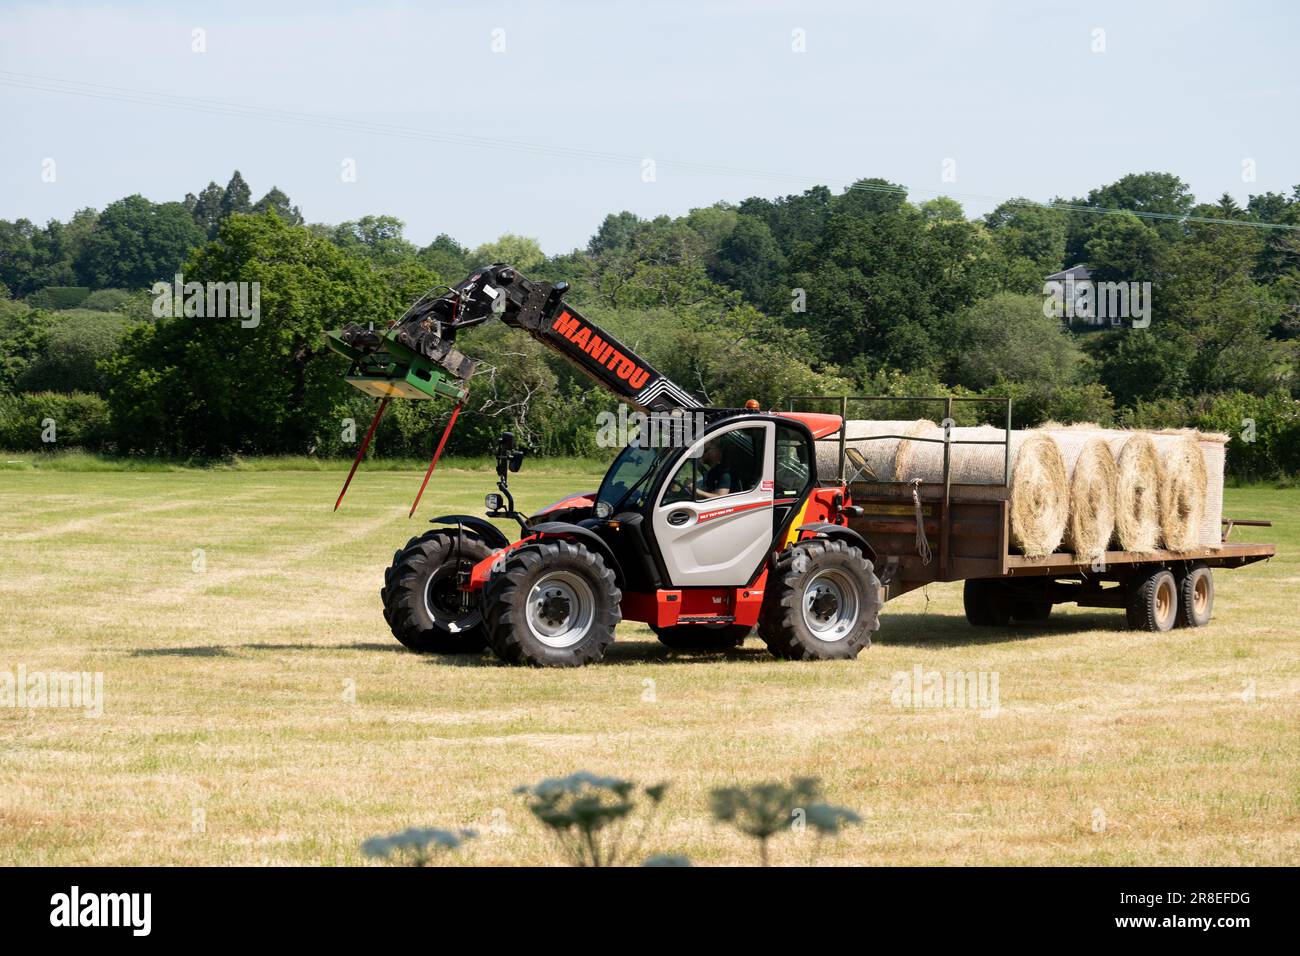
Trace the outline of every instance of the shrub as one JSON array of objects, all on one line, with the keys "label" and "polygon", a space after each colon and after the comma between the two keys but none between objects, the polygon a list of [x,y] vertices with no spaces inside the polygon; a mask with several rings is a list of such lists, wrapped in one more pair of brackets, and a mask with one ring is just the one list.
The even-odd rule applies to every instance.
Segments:
[{"label": "shrub", "polygon": [[37,291],[27,298],[28,305],[40,309],[61,310],[75,308],[91,295],[90,287],[49,286]]},{"label": "shrub", "polygon": [[93,450],[102,450],[108,439],[108,404],[99,396],[80,392],[68,394],[45,392],[0,395],[0,448],[12,450],[51,451],[77,447]]},{"label": "shrub", "polygon": [[100,363],[114,357],[129,322],[120,314],[80,309],[62,312],[58,321],[45,331],[43,346],[18,381],[18,387],[26,391],[82,391],[103,393],[107,386],[107,376],[99,367]]}]

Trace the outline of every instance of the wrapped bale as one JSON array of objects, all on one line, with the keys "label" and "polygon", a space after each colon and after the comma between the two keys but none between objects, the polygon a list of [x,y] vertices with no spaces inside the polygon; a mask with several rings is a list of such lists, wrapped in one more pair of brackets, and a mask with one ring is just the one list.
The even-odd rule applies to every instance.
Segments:
[{"label": "wrapped bale", "polygon": [[[928,428],[936,427],[933,422],[926,420],[872,420],[850,419],[845,422],[846,448],[854,448],[860,453],[877,479],[887,481],[893,478],[896,456],[900,443],[898,438],[878,438],[884,435],[916,435]],[[839,446],[837,441],[819,441],[816,448],[818,477],[823,480],[834,480],[838,478]],[[847,477],[852,477],[855,470],[851,463],[847,466]],[[858,481],[870,480],[865,476]]]},{"label": "wrapped bale", "polygon": [[[1040,557],[1057,550],[1063,538],[1069,517],[1069,483],[1062,455],[1051,437],[1038,431],[1010,431],[1009,517],[1011,546],[1027,556]],[[952,444],[950,454],[950,479],[953,484],[981,483],[960,489],[966,497],[1000,496],[1004,474],[1004,429],[990,426],[952,428],[951,440],[993,442],[997,444]],[[897,451],[894,476],[899,481],[943,482],[943,443],[904,440]],[[943,429],[933,425],[917,437],[943,439]]]},{"label": "wrapped bale", "polygon": [[1045,428],[1040,430],[1054,440],[1061,454],[1069,480],[1069,516],[1062,544],[1065,551],[1094,560],[1106,551],[1115,533],[1116,519],[1116,498],[1118,471],[1114,454],[1107,436],[1103,431],[1085,426]]},{"label": "wrapped bale", "polygon": [[1218,433],[1200,433],[1197,439],[1206,468],[1207,479],[1205,508],[1200,537],[1202,546],[1216,548],[1222,546],[1222,531],[1223,501],[1227,435]]},{"label": "wrapped bale", "polygon": [[1199,433],[1189,430],[1156,432],[1151,435],[1160,458],[1160,521],[1164,548],[1174,551],[1189,551],[1200,547],[1207,500],[1207,473],[1205,461],[1198,441]]}]

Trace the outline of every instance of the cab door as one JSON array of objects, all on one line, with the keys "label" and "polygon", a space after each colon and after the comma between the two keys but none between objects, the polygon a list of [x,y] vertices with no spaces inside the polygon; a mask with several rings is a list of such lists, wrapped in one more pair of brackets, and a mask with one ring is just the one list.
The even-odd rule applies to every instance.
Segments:
[{"label": "cab door", "polygon": [[662,485],[653,507],[652,528],[672,587],[717,586],[744,586],[762,560],[772,541],[774,448],[773,422],[739,421],[713,431],[690,447],[672,476]]}]

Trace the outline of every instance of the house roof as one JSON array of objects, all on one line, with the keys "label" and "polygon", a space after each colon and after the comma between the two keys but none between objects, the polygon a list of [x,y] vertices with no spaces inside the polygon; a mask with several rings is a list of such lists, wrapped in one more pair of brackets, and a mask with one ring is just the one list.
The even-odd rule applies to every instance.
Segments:
[{"label": "house roof", "polygon": [[1090,278],[1091,272],[1084,264],[1078,264],[1069,268],[1046,277],[1046,281],[1059,280],[1064,280],[1067,278],[1072,278],[1076,280],[1085,280]]}]

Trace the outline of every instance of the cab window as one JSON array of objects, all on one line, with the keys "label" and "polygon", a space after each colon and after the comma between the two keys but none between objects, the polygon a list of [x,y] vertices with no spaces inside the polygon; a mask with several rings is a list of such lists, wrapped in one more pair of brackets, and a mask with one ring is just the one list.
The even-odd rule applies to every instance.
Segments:
[{"label": "cab window", "polygon": [[777,423],[776,436],[774,480],[774,494],[777,499],[800,497],[807,487],[814,473],[811,448],[807,436],[793,427]]},{"label": "cab window", "polygon": [[663,498],[665,504],[686,501],[701,501],[754,491],[762,479],[766,427],[760,426],[736,429],[710,439],[699,446],[682,463],[670,481]]}]

